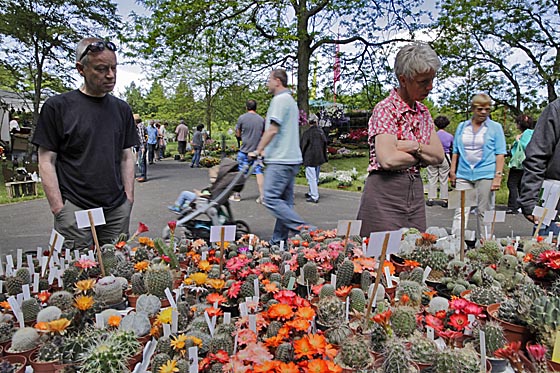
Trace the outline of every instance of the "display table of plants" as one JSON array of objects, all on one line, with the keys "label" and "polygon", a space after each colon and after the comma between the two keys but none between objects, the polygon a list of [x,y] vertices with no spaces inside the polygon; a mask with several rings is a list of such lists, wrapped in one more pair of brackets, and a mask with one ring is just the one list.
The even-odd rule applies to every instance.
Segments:
[{"label": "display table of plants", "polygon": [[[99,256],[92,250],[57,250],[6,258],[0,298],[0,372],[86,372],[245,372],[249,373],[406,372],[560,372],[552,357],[560,325],[560,254],[555,244],[539,239],[508,239],[480,242],[459,261],[457,240],[434,227],[426,233],[409,230],[404,232],[397,251],[386,260],[368,256],[368,242],[359,237],[340,237],[335,230],[303,231],[281,246],[271,246],[252,234],[234,242],[209,243],[203,240],[150,238],[142,223],[131,239],[123,236],[100,248]],[[172,233],[176,224],[169,222]]]}]

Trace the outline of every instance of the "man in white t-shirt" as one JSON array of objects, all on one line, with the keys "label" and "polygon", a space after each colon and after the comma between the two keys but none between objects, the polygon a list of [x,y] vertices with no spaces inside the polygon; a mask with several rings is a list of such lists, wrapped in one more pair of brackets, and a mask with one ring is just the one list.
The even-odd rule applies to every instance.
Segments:
[{"label": "man in white t-shirt", "polygon": [[9,123],[9,130],[11,134],[15,133],[20,132],[20,127],[18,123],[17,119],[20,119],[17,117],[13,117],[11,121]]}]

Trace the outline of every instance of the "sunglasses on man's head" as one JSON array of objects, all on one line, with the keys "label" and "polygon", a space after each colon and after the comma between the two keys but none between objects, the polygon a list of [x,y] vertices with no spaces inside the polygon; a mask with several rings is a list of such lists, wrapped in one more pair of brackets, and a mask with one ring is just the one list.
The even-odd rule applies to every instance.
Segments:
[{"label": "sunglasses on man's head", "polygon": [[91,43],[87,46],[82,54],[79,59],[80,62],[85,56],[86,56],[88,52],[92,52],[95,53],[103,51],[106,48],[111,51],[115,52],[117,49],[116,45],[112,42],[108,41],[99,41]]}]

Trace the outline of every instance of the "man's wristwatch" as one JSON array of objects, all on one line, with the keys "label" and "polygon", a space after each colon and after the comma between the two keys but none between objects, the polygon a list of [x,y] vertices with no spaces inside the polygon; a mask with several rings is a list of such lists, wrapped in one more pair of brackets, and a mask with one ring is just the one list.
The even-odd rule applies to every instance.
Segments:
[{"label": "man's wristwatch", "polygon": [[498,171],[494,174],[496,175],[494,176],[501,177],[503,176],[503,172],[502,171]]}]

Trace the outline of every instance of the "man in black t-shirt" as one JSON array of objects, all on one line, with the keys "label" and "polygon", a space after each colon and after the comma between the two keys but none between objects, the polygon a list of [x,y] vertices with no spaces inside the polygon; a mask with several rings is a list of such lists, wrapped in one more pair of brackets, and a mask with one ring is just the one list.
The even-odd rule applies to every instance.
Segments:
[{"label": "man in black t-shirt", "polygon": [[109,94],[115,86],[117,62],[114,43],[95,38],[87,38],[80,41],[76,49],[76,67],[80,75],[84,77],[84,83],[79,89],[49,98],[43,105],[32,142],[39,147],[39,168],[45,192],[55,219],[54,228],[68,240],[73,240],[75,247],[81,248],[92,245],[91,231],[78,229],[74,215],[74,211],[100,207],[104,209],[106,224],[95,227],[101,244],[109,243],[120,233],[128,233],[131,209],[134,198],[134,159],[131,148],[140,144],[131,109],[127,103]]}]

